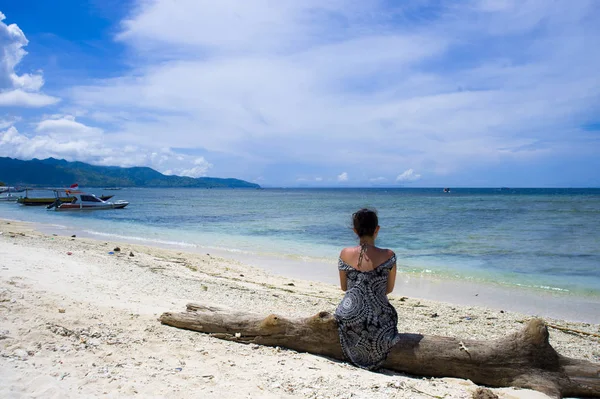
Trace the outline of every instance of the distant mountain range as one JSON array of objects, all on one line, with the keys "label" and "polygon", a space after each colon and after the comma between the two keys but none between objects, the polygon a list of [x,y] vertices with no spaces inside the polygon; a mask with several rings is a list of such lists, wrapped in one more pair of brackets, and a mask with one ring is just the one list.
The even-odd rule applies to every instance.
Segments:
[{"label": "distant mountain range", "polygon": [[157,171],[148,167],[136,167],[126,168],[111,166],[96,166],[81,162],[72,162],[51,158],[42,160],[36,159],[25,161],[0,156],[0,181],[12,186],[38,186],[67,187],[75,183],[85,187],[179,187],[220,188],[257,188],[261,186],[240,179],[203,177],[197,178],[178,176],[164,175]]}]

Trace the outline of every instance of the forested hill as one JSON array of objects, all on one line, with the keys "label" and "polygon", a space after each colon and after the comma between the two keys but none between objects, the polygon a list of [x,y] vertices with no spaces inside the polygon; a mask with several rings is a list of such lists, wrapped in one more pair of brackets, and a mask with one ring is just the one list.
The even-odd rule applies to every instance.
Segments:
[{"label": "forested hill", "polygon": [[96,166],[81,162],[72,162],[50,158],[42,160],[36,159],[25,161],[4,157],[0,157],[0,181],[12,186],[49,186],[64,187],[76,183],[81,186],[94,187],[178,187],[223,188],[259,188],[259,185],[238,179],[230,178],[222,178],[202,177],[198,178],[164,175],[159,172],[148,167],[136,167],[126,168],[110,166]]}]

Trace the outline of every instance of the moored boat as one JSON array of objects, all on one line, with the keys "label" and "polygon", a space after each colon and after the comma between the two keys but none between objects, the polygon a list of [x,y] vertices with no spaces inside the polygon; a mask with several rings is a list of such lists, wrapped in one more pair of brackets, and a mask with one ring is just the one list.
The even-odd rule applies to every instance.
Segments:
[{"label": "moored boat", "polygon": [[16,189],[13,187],[8,187],[2,186],[4,187],[0,187],[0,202],[12,202],[17,201],[19,197],[14,195],[13,196],[13,192],[22,192],[23,190]]},{"label": "moored boat", "polygon": [[6,192],[1,194],[0,195],[0,202],[14,202],[18,200],[19,198],[20,197],[16,196],[9,192],[7,194]]},{"label": "moored boat", "polygon": [[92,194],[76,191],[70,191],[69,193],[73,198],[73,200],[69,202],[63,202],[62,198],[58,198],[58,191],[57,193],[57,197],[55,202],[47,207],[49,209],[53,208],[57,211],[67,211],[96,210],[119,209],[125,208],[129,203],[129,202],[121,200],[113,202],[105,201]]},{"label": "moored boat", "polygon": [[[71,202],[76,198],[70,194],[72,191],[67,189],[61,190],[53,190],[59,196],[51,197],[29,197],[29,191],[32,190],[33,191],[37,189],[25,189],[25,196],[17,199],[17,203],[27,206],[47,206],[53,204],[57,201],[59,201],[62,203],[67,203]],[[99,198],[104,201],[111,199],[115,195],[104,195]]]}]

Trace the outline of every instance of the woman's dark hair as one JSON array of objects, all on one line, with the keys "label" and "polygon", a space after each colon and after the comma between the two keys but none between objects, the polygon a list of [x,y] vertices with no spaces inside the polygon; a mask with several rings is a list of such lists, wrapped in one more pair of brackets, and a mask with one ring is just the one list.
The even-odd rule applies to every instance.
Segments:
[{"label": "woman's dark hair", "polygon": [[353,226],[357,233],[358,237],[369,236],[373,236],[378,225],[378,219],[376,211],[364,208],[359,210],[352,215]]}]

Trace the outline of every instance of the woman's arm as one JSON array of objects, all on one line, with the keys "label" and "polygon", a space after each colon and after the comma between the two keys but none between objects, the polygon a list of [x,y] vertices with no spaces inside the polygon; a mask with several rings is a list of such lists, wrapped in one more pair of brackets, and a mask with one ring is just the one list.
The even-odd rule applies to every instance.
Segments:
[{"label": "woman's arm", "polygon": [[388,275],[387,286],[386,293],[388,294],[392,292],[394,288],[395,284],[396,274],[396,264],[394,264],[394,265],[391,269]]},{"label": "woman's arm", "polygon": [[[343,292],[344,290],[344,293],[347,289],[347,275],[346,271],[339,270],[340,285]],[[349,248],[345,248],[341,250],[339,257],[339,259],[343,260],[345,258],[345,254]]]},{"label": "woman's arm", "polygon": [[340,284],[342,291],[346,291],[347,289],[347,276],[346,271],[344,271],[340,270],[339,273],[340,280]]}]

